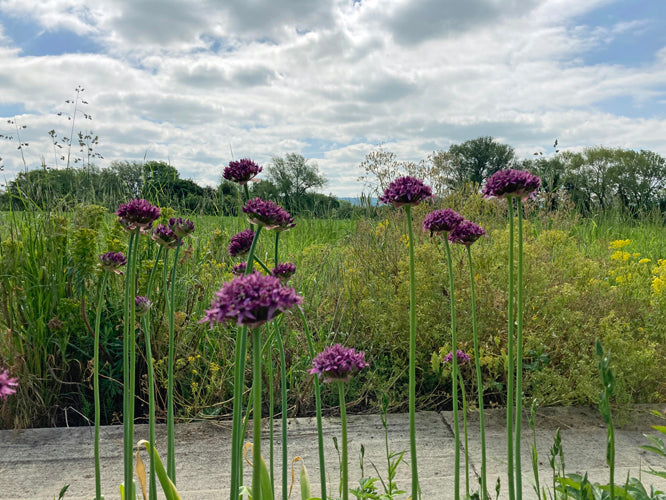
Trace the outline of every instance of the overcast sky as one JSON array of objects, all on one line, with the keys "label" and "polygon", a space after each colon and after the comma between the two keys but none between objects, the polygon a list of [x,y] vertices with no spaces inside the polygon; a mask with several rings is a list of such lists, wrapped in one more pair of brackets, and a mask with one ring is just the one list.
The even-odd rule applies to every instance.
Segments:
[{"label": "overcast sky", "polygon": [[[16,118],[23,139],[31,144],[24,151],[29,168],[37,168],[43,157],[50,168],[56,165],[48,131],[54,129],[59,136],[70,136],[72,107],[64,100],[76,98],[75,87],[83,86],[82,98],[89,103],[80,107],[92,120],[77,116],[76,130],[98,134],[101,168],[113,160],[164,160],[176,167],[182,175],[201,184],[216,185],[228,160],[249,157],[266,166],[275,155],[297,152],[316,162],[329,181],[324,191],[345,197],[361,193],[359,162],[380,144],[405,160],[417,160],[436,150],[487,134],[514,146],[519,156],[530,157],[536,150],[550,155],[555,137],[564,151],[597,145],[652,150],[666,156],[666,0],[201,0],[0,0],[0,118],[0,134],[16,135],[8,120]],[[24,168],[15,142],[0,141],[0,151],[7,180]]]}]

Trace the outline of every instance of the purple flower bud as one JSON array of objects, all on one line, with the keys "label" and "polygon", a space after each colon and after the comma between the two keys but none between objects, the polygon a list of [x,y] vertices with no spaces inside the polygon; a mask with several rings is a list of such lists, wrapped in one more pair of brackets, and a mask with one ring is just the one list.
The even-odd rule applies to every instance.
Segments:
[{"label": "purple flower bud", "polygon": [[486,234],[486,231],[481,227],[476,224],[466,220],[464,220],[453,229],[448,235],[448,240],[452,243],[456,243],[469,246],[479,239],[482,236]]},{"label": "purple flower bud", "polygon": [[272,275],[280,279],[281,283],[285,283],[296,273],[296,268],[295,264],[291,263],[281,263],[272,270]]},{"label": "purple flower bud", "polygon": [[242,276],[244,275],[247,268],[247,262],[242,262],[235,265],[232,270],[232,274],[236,276]]},{"label": "purple flower bud", "polygon": [[430,187],[426,185],[420,180],[410,176],[406,176],[393,180],[385,190],[383,195],[378,199],[385,204],[392,204],[397,208],[403,205],[417,205],[422,201],[432,197],[432,191]]},{"label": "purple flower bud", "polygon": [[121,204],[115,214],[119,217],[119,222],[127,231],[144,230],[151,228],[153,222],[160,217],[160,209],[144,199],[134,199],[125,204]]},{"label": "purple flower bud", "polygon": [[284,231],[291,229],[295,226],[293,217],[283,208],[271,201],[258,198],[248,200],[242,208],[243,212],[247,214],[250,222],[264,227],[269,230]]},{"label": "purple flower bud", "polygon": [[210,309],[206,311],[206,317],[199,322],[209,322],[212,328],[216,322],[235,323],[240,326],[245,325],[251,328],[257,327],[273,319],[283,312],[302,303],[302,297],[297,294],[294,289],[281,286],[279,279],[255,272],[244,276],[235,278],[231,281],[226,283],[215,293],[215,297],[211,302]]},{"label": "purple flower bud", "polygon": [[178,245],[178,238],[176,234],[170,229],[165,225],[160,224],[153,229],[151,233],[151,238],[161,246],[167,249],[175,249]]},{"label": "purple flower bud", "polygon": [[98,256],[98,260],[100,265],[104,270],[109,271],[115,272],[120,267],[126,265],[126,259],[124,255],[120,252],[107,252]]},{"label": "purple flower bud", "polygon": [[255,235],[255,232],[250,229],[246,229],[238,233],[232,237],[228,248],[228,252],[230,256],[235,257],[241,256],[247,254],[249,251]]},{"label": "purple flower bud", "polygon": [[424,220],[423,225],[424,231],[429,231],[431,236],[434,234],[447,233],[451,231],[464,220],[463,216],[459,214],[451,209],[445,209],[443,210],[437,210],[427,215]]},{"label": "purple flower bud", "polygon": [[138,317],[145,316],[149,311],[153,304],[151,300],[144,296],[135,296],[135,312]]},{"label": "purple flower bud", "polygon": [[[468,354],[461,350],[457,350],[456,354],[457,356],[457,361],[460,363],[466,363],[470,362],[471,358]],[[453,358],[453,356],[452,352],[450,352],[443,358],[443,362],[446,363],[452,362]]]},{"label": "purple flower bud", "polygon": [[183,238],[194,232],[195,228],[194,223],[190,220],[185,220],[179,217],[180,218],[170,218],[169,223],[169,227],[179,238]]},{"label": "purple flower bud", "polygon": [[223,177],[228,180],[241,184],[245,184],[252,179],[262,171],[262,168],[250,159],[245,158],[238,161],[233,161],[229,162],[229,166],[224,169],[223,173]]},{"label": "purple flower bud", "polygon": [[365,353],[361,351],[356,351],[352,348],[343,347],[340,343],[327,347],[313,359],[312,363],[313,367],[309,371],[310,374],[317,375],[325,381],[323,382],[341,381],[345,382],[349,381],[354,374],[369,365],[365,361]]},{"label": "purple flower bud", "polygon": [[9,377],[9,373],[6,369],[5,371],[0,371],[0,399],[6,400],[8,396],[16,393],[16,389],[14,388],[18,386],[18,378],[13,378]]},{"label": "purple flower bud", "polygon": [[540,179],[535,175],[527,171],[511,169],[495,172],[487,181],[482,194],[487,197],[507,198],[513,196],[524,198],[528,196],[540,187]]}]

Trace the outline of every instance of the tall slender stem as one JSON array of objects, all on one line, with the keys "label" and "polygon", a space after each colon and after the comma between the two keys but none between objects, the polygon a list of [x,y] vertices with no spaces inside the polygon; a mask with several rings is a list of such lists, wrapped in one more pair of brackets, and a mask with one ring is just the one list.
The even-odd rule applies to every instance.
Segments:
[{"label": "tall slender stem", "polygon": [[482,376],[478,334],[477,328],[476,309],[475,286],[475,280],[474,271],[471,254],[471,246],[466,244],[470,274],[471,305],[472,307],[472,322],[474,353],[477,383],[477,388],[479,412],[480,437],[481,445],[481,500],[486,500],[488,496],[486,470],[486,449],[485,434],[484,411],[484,393]]},{"label": "tall slender stem", "polygon": [[445,249],[449,278],[449,292],[451,316],[451,332],[452,354],[452,385],[453,407],[454,433],[455,446],[454,459],[454,498],[460,498],[460,453],[458,401],[458,378],[457,333],[456,308],[454,286],[454,280],[453,269],[450,246],[447,238],[444,236]]},{"label": "tall slender stem", "polygon": [[470,488],[469,459],[468,429],[467,424],[467,419],[468,407],[464,382],[461,371],[458,369],[458,377],[460,384],[460,391],[462,400],[464,439],[465,470],[465,499],[470,498],[469,490]]},{"label": "tall slender stem", "polygon": [[515,372],[514,367],[514,316],[513,311],[514,289],[514,226],[513,197],[509,196],[507,199],[508,204],[509,226],[509,253],[508,257],[509,261],[508,290],[508,340],[507,355],[508,359],[507,372],[507,421],[506,425],[507,435],[507,469],[509,500],[514,500],[515,496],[513,434],[514,376]]},{"label": "tall slender stem", "polygon": [[254,399],[253,408],[253,461],[252,484],[252,499],[262,500],[261,485],[261,424],[262,406],[261,373],[262,353],[261,332],[259,328],[253,328],[253,395]]},{"label": "tall slender stem", "polygon": [[[268,373],[268,386],[267,388],[269,396],[269,412],[268,416],[269,426],[269,456],[270,478],[271,484],[274,488],[274,428],[273,424],[274,418],[274,407],[275,403],[274,392],[274,371],[273,348],[273,335],[270,335],[264,345],[264,350],[267,357],[266,362]],[[265,330],[268,334],[268,327],[266,326]]]},{"label": "tall slender stem", "polygon": [[[326,482],[325,459],[323,439],[322,411],[321,400],[321,387],[319,377],[315,376],[314,379],[315,397],[317,426],[320,473],[321,500],[327,500],[326,487]],[[302,310],[299,306],[297,310],[302,321],[308,345],[309,353],[311,358],[315,357],[315,351],[311,333],[310,333],[306,319]]]},{"label": "tall slender stem", "polygon": [[275,334],[280,360],[280,374],[281,396],[281,412],[282,452],[282,496],[283,500],[287,500],[288,496],[288,467],[287,416],[287,410],[288,406],[287,395],[286,356],[282,336],[277,325],[274,321]]},{"label": "tall slender stem", "polygon": [[342,445],[341,476],[342,500],[349,500],[348,471],[348,453],[347,430],[346,408],[345,399],[345,390],[343,381],[337,381],[339,396],[340,411],[342,434]]},{"label": "tall slender stem", "polygon": [[408,230],[409,254],[410,303],[410,311],[409,315],[410,321],[409,344],[409,419],[410,441],[411,473],[412,474],[411,495],[412,500],[420,499],[419,492],[416,441],[415,416],[416,384],[416,285],[415,273],[414,240],[412,225],[411,210],[411,205],[406,205],[405,207]]},{"label": "tall slender stem", "polygon": [[101,475],[100,462],[99,439],[101,412],[99,378],[99,361],[100,339],[101,314],[108,273],[104,271],[102,282],[99,289],[99,294],[95,321],[94,340],[94,396],[95,418],[94,450],[95,470],[96,500],[101,500]]},{"label": "tall slender stem", "polygon": [[518,246],[518,264],[517,287],[517,318],[516,341],[516,393],[515,436],[515,469],[516,493],[518,498],[522,498],[522,478],[521,455],[521,436],[522,402],[523,342],[523,230],[523,223],[522,206],[520,197],[516,197],[516,206],[518,214],[518,226],[517,230]]},{"label": "tall slender stem", "polygon": [[168,311],[169,319],[168,375],[168,385],[167,389],[168,393],[167,397],[168,401],[167,426],[167,474],[175,486],[176,484],[175,445],[175,426],[174,403],[174,374],[175,352],[175,286],[176,270],[178,262],[179,252],[183,240],[179,237],[177,241],[171,273],[171,280],[169,286],[169,304]]}]

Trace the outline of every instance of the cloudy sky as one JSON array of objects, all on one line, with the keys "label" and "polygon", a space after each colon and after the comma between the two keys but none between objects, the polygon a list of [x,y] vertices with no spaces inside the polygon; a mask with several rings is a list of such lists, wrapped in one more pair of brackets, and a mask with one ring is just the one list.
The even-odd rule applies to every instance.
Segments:
[{"label": "cloudy sky", "polygon": [[[64,101],[75,98],[77,85],[84,88],[80,110],[93,118],[76,117],[76,130],[98,134],[99,167],[115,160],[162,160],[170,162],[186,178],[214,186],[228,160],[249,157],[265,165],[274,156],[296,151],[316,162],[329,181],[324,191],[345,197],[361,193],[359,162],[380,144],[405,160],[418,160],[433,151],[486,134],[514,146],[519,156],[530,157],[536,150],[550,155],[555,137],[562,148],[576,150],[595,145],[652,150],[666,156],[666,3],[662,0],[121,0],[0,0],[0,134],[17,135],[9,120],[16,120],[23,140],[29,143],[23,154],[30,169],[38,167],[43,157],[50,168],[57,165],[48,131],[54,129],[59,136],[70,136],[72,106]],[[15,141],[0,140],[0,152],[7,180],[24,167]]]}]

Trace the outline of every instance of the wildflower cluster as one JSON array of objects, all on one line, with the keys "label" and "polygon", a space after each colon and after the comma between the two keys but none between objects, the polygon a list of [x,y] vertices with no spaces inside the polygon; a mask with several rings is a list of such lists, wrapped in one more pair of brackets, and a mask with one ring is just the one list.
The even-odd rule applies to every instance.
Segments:
[{"label": "wildflower cluster", "polygon": [[[468,363],[471,359],[471,358],[468,354],[461,350],[456,350],[456,354],[457,360],[460,363]],[[449,352],[442,360],[443,363],[447,363],[452,362],[453,358],[453,353]]]},{"label": "wildflower cluster", "polygon": [[160,211],[159,207],[153,205],[145,199],[134,199],[125,204],[121,204],[116,212],[120,224],[128,231],[143,230],[150,229],[154,221],[160,217]]},{"label": "wildflower cluster", "polygon": [[228,248],[228,252],[230,256],[235,257],[241,256],[247,254],[250,249],[253,240],[255,236],[255,232],[250,229],[247,229],[238,233],[232,237]]},{"label": "wildflower cluster", "polygon": [[483,195],[486,197],[505,198],[514,196],[522,198],[529,196],[540,187],[540,179],[535,175],[527,171],[512,169],[506,169],[495,173],[488,179],[483,190]]},{"label": "wildflower cluster", "polygon": [[245,158],[238,161],[233,161],[229,162],[229,166],[224,169],[223,173],[223,177],[228,180],[241,184],[245,184],[251,180],[262,171],[262,168],[250,159]]},{"label": "wildflower cluster", "polygon": [[289,230],[295,226],[293,217],[283,208],[271,201],[262,199],[258,197],[251,200],[248,200],[242,208],[243,212],[247,214],[250,223],[258,225],[270,230],[283,231]]},{"label": "wildflower cluster", "polygon": [[340,344],[336,344],[327,347],[313,359],[312,363],[313,367],[309,370],[310,374],[317,375],[326,382],[339,381],[349,381],[354,374],[369,365],[365,361],[365,353],[361,351],[356,351],[352,348],[347,348]]},{"label": "wildflower cluster", "polygon": [[7,399],[7,397],[15,393],[16,391],[15,387],[19,386],[18,385],[18,379],[9,376],[9,372],[7,370],[3,371],[0,371],[0,399]]},{"label": "wildflower cluster", "polygon": [[296,272],[296,268],[295,264],[291,263],[281,263],[273,269],[271,274],[275,277],[279,278],[282,283],[284,283],[290,279]]},{"label": "wildflower cluster", "polygon": [[120,252],[107,252],[98,256],[98,260],[101,267],[105,270],[113,272],[117,271],[118,268],[126,265],[127,261],[125,256]]},{"label": "wildflower cluster", "polygon": [[463,245],[468,246],[472,244],[482,236],[486,234],[485,230],[476,224],[466,220],[464,220],[453,229],[448,235],[448,240],[452,243],[462,244]]},{"label": "wildflower cluster", "polygon": [[178,238],[184,238],[193,233],[195,229],[194,224],[191,220],[185,220],[182,218],[173,218],[173,217],[169,219],[169,228],[175,233]]},{"label": "wildflower cluster", "polygon": [[378,198],[382,203],[391,204],[397,208],[404,205],[417,205],[422,201],[426,200],[432,197],[432,192],[431,188],[418,179],[410,176],[406,176],[393,180],[385,190],[383,195]]},{"label": "wildflower cluster", "polygon": [[153,229],[151,233],[151,238],[161,246],[167,249],[175,249],[178,244],[178,237],[173,230],[165,225],[160,224]]}]

